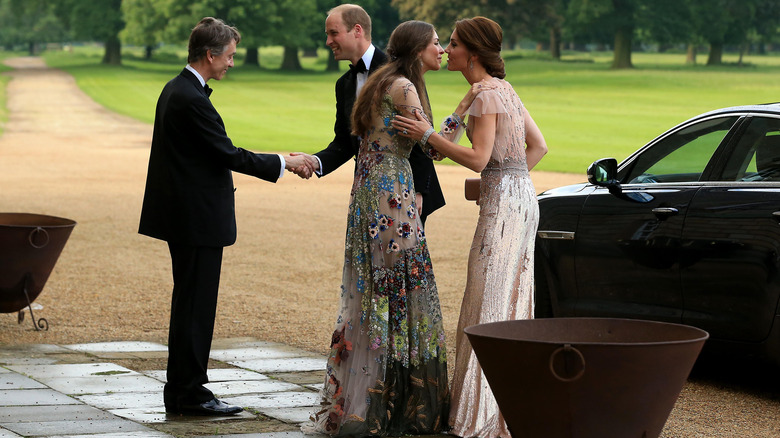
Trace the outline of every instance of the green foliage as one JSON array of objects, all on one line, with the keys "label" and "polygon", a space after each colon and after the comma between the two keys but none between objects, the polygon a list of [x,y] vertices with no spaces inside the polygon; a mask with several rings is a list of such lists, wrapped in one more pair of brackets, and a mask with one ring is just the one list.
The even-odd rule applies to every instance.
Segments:
[{"label": "green foliage", "polygon": [[0,51],[0,136],[3,133],[5,124],[8,119],[8,115],[6,95],[6,84],[10,81],[10,77],[1,73],[11,70],[2,63],[3,59],[16,54],[12,52],[4,52]]},{"label": "green foliage", "polygon": [[[551,150],[537,169],[583,173],[588,164],[599,158],[611,156],[621,160],[667,129],[702,112],[726,106],[762,103],[780,94],[780,57],[758,56],[744,58],[750,67],[723,66],[719,67],[685,66],[683,54],[634,54],[635,70],[610,70],[611,53],[584,54],[563,53],[563,63],[530,52],[506,52],[507,77],[542,130]],[[237,145],[255,150],[315,152],[325,147],[332,138],[335,109],[334,83],[341,73],[325,72],[327,52],[321,49],[319,58],[302,58],[305,70],[298,73],[284,73],[275,69],[281,62],[282,48],[261,49],[267,69],[236,67],[222,81],[209,83],[215,89],[212,100],[224,119],[229,134]],[[155,54],[154,62],[143,62],[126,52],[123,67],[99,66],[99,53],[79,50],[75,55],[48,53],[46,59],[49,64],[73,73],[80,87],[97,101],[113,110],[152,124],[156,100],[164,84],[180,71],[184,64],[183,51],[167,49]],[[453,110],[468,87],[462,75],[444,70],[425,75],[434,115],[439,120]],[[737,55],[730,55],[728,62],[735,63]]]},{"label": "green foliage", "polygon": [[165,29],[167,22],[166,18],[162,11],[155,7],[155,0],[122,0],[121,11],[127,24],[121,33],[122,40],[126,43],[144,46],[153,46],[163,41],[163,30]]},{"label": "green foliage", "polygon": [[39,0],[0,0],[0,46],[11,47],[18,45],[26,45],[32,54],[35,44],[62,41],[66,35],[65,29],[54,13],[55,9],[52,4]]},{"label": "green foliage", "polygon": [[54,2],[58,7],[58,14],[71,30],[75,39],[82,41],[105,41],[111,38],[115,38],[125,25],[121,11],[122,0],[103,0],[99,1],[85,0],[58,0]]}]

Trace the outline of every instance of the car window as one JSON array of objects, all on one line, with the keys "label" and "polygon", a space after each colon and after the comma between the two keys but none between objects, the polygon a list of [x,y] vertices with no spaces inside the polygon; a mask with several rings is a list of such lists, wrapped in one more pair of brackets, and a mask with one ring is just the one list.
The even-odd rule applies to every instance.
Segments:
[{"label": "car window", "polygon": [[731,181],[763,181],[776,182],[780,181],[780,119],[771,117],[759,116],[753,116],[726,163],[720,180]]},{"label": "car window", "polygon": [[725,136],[739,117],[731,116],[704,120],[676,131],[654,144],[643,152],[633,161],[627,174],[622,180],[625,183],[653,183],[676,182],[690,182],[699,181],[707,165]]}]

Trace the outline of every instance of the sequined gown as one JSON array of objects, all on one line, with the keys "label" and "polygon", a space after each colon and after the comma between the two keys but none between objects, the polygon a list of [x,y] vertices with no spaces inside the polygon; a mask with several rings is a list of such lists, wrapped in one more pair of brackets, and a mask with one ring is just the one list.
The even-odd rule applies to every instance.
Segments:
[{"label": "sequined gown", "polygon": [[451,434],[463,437],[511,437],[463,329],[471,325],[508,320],[533,318],[533,262],[535,238],[539,220],[539,213],[536,195],[526,164],[525,145],[524,106],[509,82],[494,78],[497,88],[480,93],[470,107],[468,113],[470,117],[497,114],[496,133],[493,150],[488,164],[481,173],[480,206],[479,218],[469,255],[467,281],[457,329],[457,350],[454,375],[451,388],[452,402],[450,417]]},{"label": "sequined gown", "polygon": [[313,415],[311,423],[302,426],[302,431],[341,436],[393,436],[439,433],[447,424],[449,401],[445,340],[438,294],[424,232],[416,210],[412,173],[407,159],[414,142],[397,134],[389,123],[398,112],[411,117],[411,109],[421,110],[419,98],[413,85],[406,78],[398,78],[387,90],[381,102],[381,114],[375,115],[373,125],[361,141],[349,207],[339,313],[332,338],[324,387],[321,392],[321,410]]}]

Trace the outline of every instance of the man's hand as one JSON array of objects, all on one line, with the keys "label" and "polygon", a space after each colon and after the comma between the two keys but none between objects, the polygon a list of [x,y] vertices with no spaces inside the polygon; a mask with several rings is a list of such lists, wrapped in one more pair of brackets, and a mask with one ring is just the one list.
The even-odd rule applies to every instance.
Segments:
[{"label": "man's hand", "polygon": [[300,153],[292,153],[289,155],[285,156],[285,169],[291,171],[302,178],[309,179],[317,166],[317,160],[309,155]]},{"label": "man's hand", "polygon": [[295,166],[289,169],[300,177],[305,179],[309,179],[316,170],[319,170],[319,162],[314,156],[307,154],[298,152],[294,152],[290,154],[291,159],[296,160],[302,160],[303,164]]}]

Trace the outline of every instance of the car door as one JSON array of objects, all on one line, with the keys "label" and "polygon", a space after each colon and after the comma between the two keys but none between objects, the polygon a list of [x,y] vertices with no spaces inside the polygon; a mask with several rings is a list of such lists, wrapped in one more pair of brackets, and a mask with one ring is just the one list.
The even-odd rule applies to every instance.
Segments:
[{"label": "car door", "polygon": [[623,189],[613,194],[606,188],[598,187],[585,201],[575,236],[575,266],[578,290],[576,312],[577,316],[605,316],[649,319],[674,322],[682,321],[683,299],[680,280],[680,250],[684,219],[692,199],[701,186],[700,178],[711,166],[712,157],[738,118],[737,116],[719,116],[693,122],[670,131],[622,163],[618,175]]},{"label": "car door", "polygon": [[681,259],[681,276],[684,304],[683,322],[707,330],[713,338],[752,342],[762,341],[768,335],[777,311],[780,292],[780,193],[780,118],[767,115],[754,115],[746,121],[738,140],[731,141],[733,145],[716,178],[722,181],[704,185],[696,194],[690,206],[683,229]]}]

